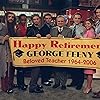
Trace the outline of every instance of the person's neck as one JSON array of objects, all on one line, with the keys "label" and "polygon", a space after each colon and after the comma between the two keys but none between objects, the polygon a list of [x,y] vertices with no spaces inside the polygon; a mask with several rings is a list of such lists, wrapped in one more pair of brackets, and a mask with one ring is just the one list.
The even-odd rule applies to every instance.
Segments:
[{"label": "person's neck", "polygon": [[64,26],[59,26],[57,27],[62,28]]},{"label": "person's neck", "polygon": [[35,27],[39,27],[39,25],[34,24]]},{"label": "person's neck", "polygon": [[12,25],[13,23],[14,22],[10,23],[9,22],[6,24]]},{"label": "person's neck", "polygon": [[25,23],[19,23],[23,26],[25,26],[27,24]]},{"label": "person's neck", "polygon": [[75,25],[77,25],[77,26],[81,24],[81,23],[76,24],[76,22]]}]

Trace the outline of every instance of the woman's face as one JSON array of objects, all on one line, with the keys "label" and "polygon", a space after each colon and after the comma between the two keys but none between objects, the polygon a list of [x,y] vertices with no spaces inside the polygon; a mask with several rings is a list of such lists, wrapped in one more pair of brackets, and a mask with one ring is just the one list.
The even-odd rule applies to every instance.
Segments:
[{"label": "woman's face", "polygon": [[88,29],[92,28],[92,23],[91,25],[90,21],[86,21],[85,23],[85,27],[88,31]]},{"label": "woman's face", "polygon": [[96,16],[99,20],[100,18],[100,9],[97,9],[96,12]]}]

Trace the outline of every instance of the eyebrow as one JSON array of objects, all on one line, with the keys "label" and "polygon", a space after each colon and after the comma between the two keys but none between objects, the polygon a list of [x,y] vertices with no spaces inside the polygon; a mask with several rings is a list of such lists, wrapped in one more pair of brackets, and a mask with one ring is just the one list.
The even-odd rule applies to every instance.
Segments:
[{"label": "eyebrow", "polygon": [[96,11],[96,13],[100,12],[100,11]]},{"label": "eyebrow", "polygon": [[14,16],[7,16],[10,17],[14,18]]}]

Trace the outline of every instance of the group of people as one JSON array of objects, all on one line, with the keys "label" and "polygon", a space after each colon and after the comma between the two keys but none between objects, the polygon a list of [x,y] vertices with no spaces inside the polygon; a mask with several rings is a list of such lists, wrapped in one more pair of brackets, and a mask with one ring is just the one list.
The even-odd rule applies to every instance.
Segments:
[{"label": "group of people", "polygon": [[[38,37],[36,38],[47,37],[49,40],[51,37],[70,38],[74,38],[78,39],[83,38],[99,38],[100,36],[100,4],[95,10],[94,12],[98,20],[95,23],[93,19],[89,18],[88,17],[86,21],[84,21],[84,25],[81,23],[82,19],[82,15],[78,12],[76,12],[73,16],[73,25],[69,26],[66,25],[66,20],[64,16],[62,15],[58,15],[56,19],[56,26],[55,26],[51,23],[52,21],[52,15],[50,14],[49,13],[44,15],[44,22],[42,26],[41,23],[41,18],[38,14],[34,14],[31,18],[33,24],[29,27],[27,27],[27,17],[25,14],[21,14],[19,17],[19,22],[20,23],[16,24],[16,18],[15,14],[11,12],[7,12],[5,16],[6,22],[6,26],[4,23],[0,22],[0,53],[1,57],[0,62],[0,69],[1,67],[0,73],[1,81],[7,74],[8,76],[8,87],[6,91],[8,93],[13,93],[13,88],[17,87],[18,89],[22,90],[26,90],[28,86],[25,84],[24,79],[24,68],[16,68],[17,72],[17,85],[14,84],[14,79],[15,67],[13,66],[10,52],[9,43],[8,44],[9,37],[25,37],[23,36],[32,37]],[[42,93],[44,92],[43,87],[43,85],[50,86],[51,86],[52,81],[50,79],[53,72],[54,81],[54,85],[51,87],[54,89],[59,87],[63,90],[67,89],[66,88],[66,83],[68,74],[70,74],[72,79],[72,80],[71,84],[67,85],[67,87],[73,87],[79,90],[82,88],[84,81],[84,74],[88,75],[87,76],[87,82],[83,90],[84,93],[86,94],[90,93],[92,89],[92,86],[93,74],[97,71],[92,69],[72,68],[53,68],[51,66],[47,67],[33,67],[31,71],[31,77],[29,85],[29,92],[32,93]],[[95,93],[93,97],[99,97],[100,99],[100,92],[96,93]],[[38,80],[40,75],[41,72],[41,84],[38,84]]]}]

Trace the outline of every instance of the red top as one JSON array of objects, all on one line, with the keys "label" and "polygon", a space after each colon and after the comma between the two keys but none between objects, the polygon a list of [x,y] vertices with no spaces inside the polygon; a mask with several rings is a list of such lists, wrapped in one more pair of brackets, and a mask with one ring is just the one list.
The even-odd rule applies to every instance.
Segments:
[{"label": "red top", "polygon": [[26,33],[27,29],[26,24],[17,24],[16,27],[16,32],[18,36],[22,37],[26,36]]}]

